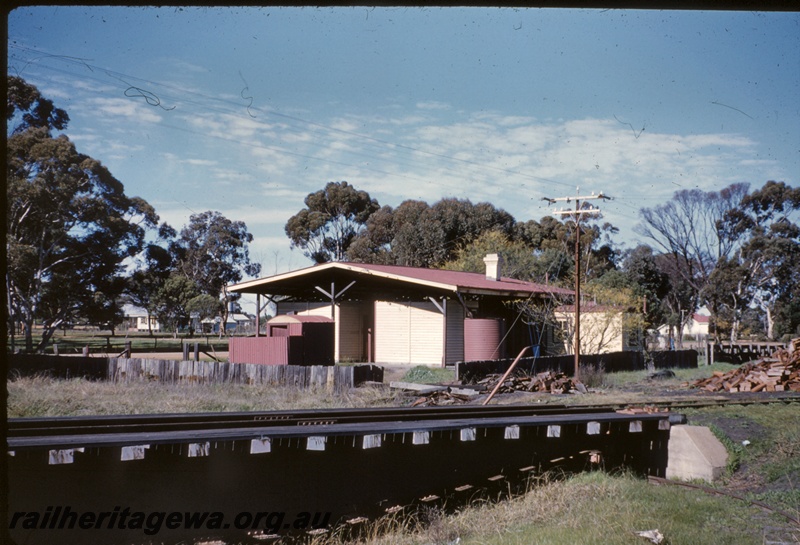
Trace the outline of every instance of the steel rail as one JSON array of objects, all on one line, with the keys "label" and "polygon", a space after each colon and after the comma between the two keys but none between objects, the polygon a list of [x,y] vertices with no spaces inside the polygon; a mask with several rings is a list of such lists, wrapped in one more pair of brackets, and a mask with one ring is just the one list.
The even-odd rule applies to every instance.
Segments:
[{"label": "steel rail", "polygon": [[[351,423],[375,423],[395,421],[423,421],[459,418],[472,418],[583,414],[610,412],[644,405],[625,403],[578,405],[549,404],[545,405],[504,405],[482,406],[469,405],[438,407],[395,407],[360,409],[317,409],[274,411],[205,413],[179,413],[165,414],[14,418],[8,420],[8,437],[95,434],[99,428],[107,432],[146,431],[150,432],[234,428],[258,428],[296,426],[315,426]],[[746,405],[799,402],[800,395],[785,394],[766,397],[748,397],[653,401],[643,404],[654,409],[674,410],[732,405]]]},{"label": "steel rail", "polygon": [[261,428],[281,426],[315,426],[335,424],[404,421],[422,422],[431,420],[496,417],[530,416],[560,414],[580,414],[610,412],[615,409],[605,406],[573,406],[557,405],[535,406],[509,405],[486,407],[464,405],[458,406],[415,408],[392,408],[279,411],[131,415],[120,415],[8,419],[9,437],[19,437],[32,435],[96,433],[97,429],[123,431],[127,430],[152,431],[184,430],[213,428]]},{"label": "steel rail", "polygon": [[272,439],[317,436],[353,436],[398,434],[416,432],[456,431],[467,428],[493,428],[513,426],[537,426],[583,424],[590,422],[627,422],[633,420],[662,420],[668,417],[663,413],[656,413],[637,415],[622,414],[614,412],[591,413],[480,417],[378,422],[325,424],[313,427],[285,426],[223,428],[211,427],[201,429],[160,431],[126,431],[97,429],[91,434],[42,435],[23,437],[7,437],[8,445],[11,450],[30,448],[61,448],[121,446],[143,444],[172,444],[211,441],[234,441],[268,437]]}]

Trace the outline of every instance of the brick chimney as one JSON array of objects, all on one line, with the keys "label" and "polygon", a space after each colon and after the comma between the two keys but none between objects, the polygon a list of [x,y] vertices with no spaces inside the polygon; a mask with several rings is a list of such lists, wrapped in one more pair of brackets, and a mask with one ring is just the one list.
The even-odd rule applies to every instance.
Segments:
[{"label": "brick chimney", "polygon": [[483,260],[486,266],[486,279],[496,281],[500,279],[500,273],[503,262],[501,255],[494,253],[496,254],[488,254]]}]

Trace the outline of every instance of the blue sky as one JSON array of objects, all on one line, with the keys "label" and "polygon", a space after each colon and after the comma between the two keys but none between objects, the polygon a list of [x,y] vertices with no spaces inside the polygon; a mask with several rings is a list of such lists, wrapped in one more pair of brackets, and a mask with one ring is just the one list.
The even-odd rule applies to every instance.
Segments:
[{"label": "blue sky", "polygon": [[640,208],[662,204],[679,189],[719,190],[736,181],[759,187],[770,178],[797,186],[800,155],[800,13],[646,11],[484,8],[126,8],[122,7],[20,7],[8,17],[8,72],[25,78],[71,115],[67,133],[81,151],[101,160],[124,185],[128,194],[146,198],[166,221],[180,230],[194,211],[217,210],[233,220],[244,220],[255,238],[250,253],[268,275],[310,264],[298,250],[290,251],[283,225],[303,206],[303,197],[332,181],[345,180],[394,208],[406,199],[469,198],[473,203],[488,201],[510,212],[518,221],[542,218],[552,209],[540,199],[603,191],[616,199],[601,204],[605,219],[621,229],[616,240],[630,248],[639,240],[633,230]]}]

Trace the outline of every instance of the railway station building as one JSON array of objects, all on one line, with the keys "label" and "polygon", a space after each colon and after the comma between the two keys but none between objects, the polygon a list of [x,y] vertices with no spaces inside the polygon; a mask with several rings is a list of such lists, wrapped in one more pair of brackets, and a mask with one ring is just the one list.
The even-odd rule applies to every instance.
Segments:
[{"label": "railway station building", "polygon": [[[265,301],[274,302],[278,315],[319,316],[334,320],[334,361],[339,362],[404,363],[435,365],[449,365],[457,362],[501,358],[515,355],[523,346],[540,344],[553,335],[544,334],[544,324],[528,324],[519,314],[514,301],[544,304],[570,297],[572,292],[558,287],[500,277],[501,258],[494,253],[485,258],[486,274],[389,265],[332,262],[228,286],[227,291],[257,295],[260,309]],[[548,347],[541,347],[543,355]]]}]

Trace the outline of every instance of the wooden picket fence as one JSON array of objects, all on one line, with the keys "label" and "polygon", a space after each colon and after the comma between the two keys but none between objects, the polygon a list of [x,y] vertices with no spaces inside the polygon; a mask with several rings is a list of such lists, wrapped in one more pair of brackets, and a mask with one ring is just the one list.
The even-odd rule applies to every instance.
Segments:
[{"label": "wooden picket fence", "polygon": [[373,365],[339,366],[301,366],[253,364],[210,361],[187,361],[138,358],[70,357],[14,354],[10,356],[9,376],[25,376],[45,374],[60,378],[84,377],[97,380],[105,380],[119,383],[142,382],[157,382],[177,384],[222,384],[283,385],[301,388],[319,388],[337,392],[345,391],[366,381],[383,382],[383,368]]}]

